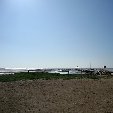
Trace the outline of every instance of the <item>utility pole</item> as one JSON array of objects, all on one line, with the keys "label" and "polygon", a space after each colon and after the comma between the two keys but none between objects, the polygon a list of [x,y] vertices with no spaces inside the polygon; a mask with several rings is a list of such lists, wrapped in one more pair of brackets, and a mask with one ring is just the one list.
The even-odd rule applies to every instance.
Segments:
[{"label": "utility pole", "polygon": [[91,61],[90,63],[90,70],[91,68]]}]

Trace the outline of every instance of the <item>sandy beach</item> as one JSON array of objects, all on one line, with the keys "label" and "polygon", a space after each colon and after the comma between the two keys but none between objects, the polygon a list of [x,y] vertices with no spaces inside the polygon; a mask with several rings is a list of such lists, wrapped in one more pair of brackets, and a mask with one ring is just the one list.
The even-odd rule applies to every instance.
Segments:
[{"label": "sandy beach", "polygon": [[5,82],[0,82],[0,113],[113,113],[113,78],[109,79],[103,79],[99,80],[83,79],[63,80],[62,79],[54,80],[29,80],[25,81]]}]

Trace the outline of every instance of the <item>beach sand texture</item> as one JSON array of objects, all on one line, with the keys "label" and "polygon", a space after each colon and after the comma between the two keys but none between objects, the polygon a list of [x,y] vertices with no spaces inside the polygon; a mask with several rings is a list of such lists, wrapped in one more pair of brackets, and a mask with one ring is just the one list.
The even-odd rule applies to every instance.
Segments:
[{"label": "beach sand texture", "polygon": [[60,79],[56,80],[29,80],[25,81],[7,82],[3,82],[5,83],[0,82],[0,113],[113,113],[113,78],[109,79],[94,80],[88,79],[83,79],[63,80]]}]

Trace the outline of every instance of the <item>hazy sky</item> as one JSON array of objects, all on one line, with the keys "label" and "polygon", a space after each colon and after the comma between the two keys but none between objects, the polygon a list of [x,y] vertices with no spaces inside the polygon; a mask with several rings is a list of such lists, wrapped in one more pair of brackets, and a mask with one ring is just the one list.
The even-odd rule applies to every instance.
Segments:
[{"label": "hazy sky", "polygon": [[102,67],[105,65],[108,67],[113,67],[113,0],[0,0],[0,67],[35,67],[39,68],[64,67],[77,67],[75,66],[84,67],[89,67],[90,63],[92,64],[92,67]]}]

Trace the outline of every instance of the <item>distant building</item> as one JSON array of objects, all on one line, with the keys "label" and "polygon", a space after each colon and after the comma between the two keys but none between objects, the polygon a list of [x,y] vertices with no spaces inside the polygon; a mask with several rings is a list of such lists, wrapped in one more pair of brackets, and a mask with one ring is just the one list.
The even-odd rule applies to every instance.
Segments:
[{"label": "distant building", "polygon": [[107,66],[104,66],[104,70],[106,67]]}]

